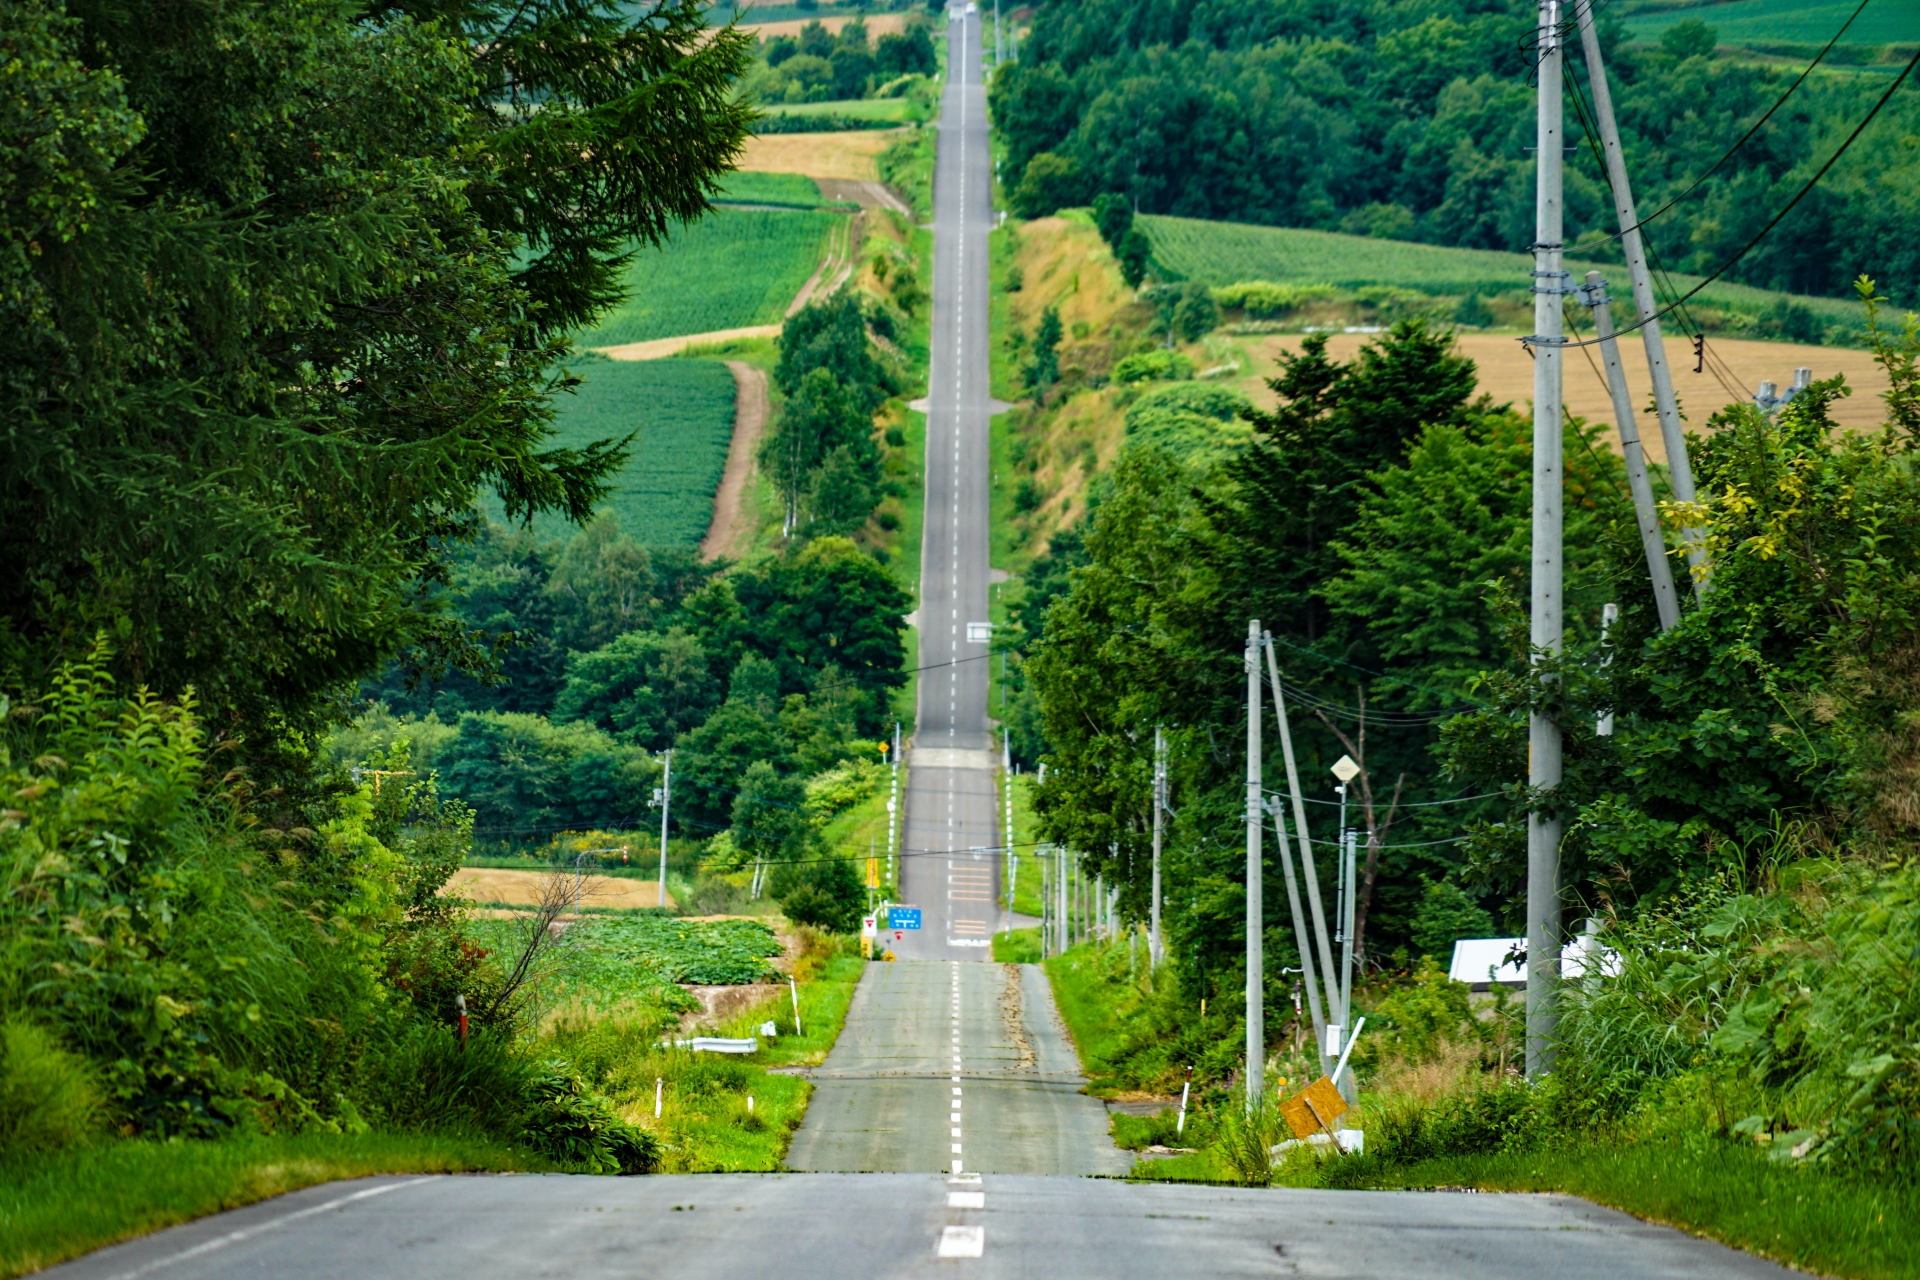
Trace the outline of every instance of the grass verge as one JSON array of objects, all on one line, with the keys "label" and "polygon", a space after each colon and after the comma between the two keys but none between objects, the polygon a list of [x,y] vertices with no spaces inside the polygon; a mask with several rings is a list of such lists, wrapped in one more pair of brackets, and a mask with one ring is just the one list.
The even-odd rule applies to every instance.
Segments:
[{"label": "grass verge", "polygon": [[30,1162],[0,1166],[0,1276],[10,1277],[40,1270],[109,1244],[323,1182],[379,1174],[549,1170],[553,1166],[532,1153],[478,1139],[413,1135],[310,1135],[241,1136],[202,1142],[109,1141],[38,1156]]},{"label": "grass verge", "polygon": [[[604,1064],[611,1091],[627,1120],[656,1132],[662,1143],[661,1173],[778,1171],[793,1134],[804,1118],[813,1084],[789,1068],[819,1065],[835,1043],[866,962],[854,952],[858,940],[846,939],[809,947],[798,963],[799,1029],[796,1033],[792,997],[786,988],[768,988],[767,999],[709,1028],[713,1034],[741,1038],[757,1034],[760,1024],[772,1020],[780,1031],[751,1056],[737,1058],[648,1045],[636,1054],[631,1043],[611,1048],[620,1060]],[[582,1033],[596,1049],[608,1039],[604,1026]],[[661,1114],[653,1113],[657,1088]]]},{"label": "grass verge", "polygon": [[1867,1182],[1774,1161],[1743,1143],[1710,1138],[1667,1138],[1539,1152],[1446,1157],[1398,1166],[1372,1156],[1322,1162],[1305,1159],[1278,1170],[1282,1184],[1392,1189],[1471,1187],[1492,1191],[1570,1193],[1819,1274],[1868,1278],[1920,1275],[1920,1188],[1891,1182]]}]

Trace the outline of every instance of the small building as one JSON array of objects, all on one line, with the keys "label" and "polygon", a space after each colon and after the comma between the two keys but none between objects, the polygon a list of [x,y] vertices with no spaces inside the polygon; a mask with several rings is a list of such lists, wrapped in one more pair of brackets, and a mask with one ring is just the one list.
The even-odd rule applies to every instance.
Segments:
[{"label": "small building", "polygon": [[[1473,992],[1489,992],[1495,986],[1522,990],[1527,983],[1526,938],[1487,938],[1483,939],[1462,939],[1455,942],[1448,975],[1451,980],[1467,983]],[[1589,975],[1612,976],[1621,971],[1618,952],[1597,944],[1597,924],[1589,920],[1587,929],[1564,946],[1561,953],[1561,972],[1563,979],[1581,978]]]}]

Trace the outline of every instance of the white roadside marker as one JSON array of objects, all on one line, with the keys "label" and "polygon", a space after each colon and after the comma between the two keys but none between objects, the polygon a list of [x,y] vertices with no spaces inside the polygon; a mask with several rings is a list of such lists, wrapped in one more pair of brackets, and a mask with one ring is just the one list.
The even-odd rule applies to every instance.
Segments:
[{"label": "white roadside marker", "polygon": [[984,1226],[947,1226],[943,1230],[937,1246],[937,1256],[941,1258],[977,1258],[983,1256],[984,1246]]}]

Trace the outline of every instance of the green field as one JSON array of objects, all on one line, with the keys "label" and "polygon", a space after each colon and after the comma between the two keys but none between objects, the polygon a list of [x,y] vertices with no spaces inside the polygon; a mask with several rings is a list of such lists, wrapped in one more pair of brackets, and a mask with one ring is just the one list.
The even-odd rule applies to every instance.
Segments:
[{"label": "green field", "polygon": [[814,180],[803,175],[752,171],[738,171],[728,176],[723,189],[713,198],[718,202],[783,206],[804,209],[821,207],[825,202]]},{"label": "green field", "polygon": [[[1178,277],[1197,280],[1216,287],[1244,281],[1264,280],[1279,283],[1324,283],[1348,290],[1373,285],[1398,287],[1444,296],[1469,294],[1496,295],[1528,289],[1534,260],[1525,254],[1446,247],[1310,230],[1144,215],[1137,220],[1151,243],[1155,262]],[[1756,312],[1787,295],[1718,281],[1698,296],[1698,303]],[[1793,298],[1827,321],[1858,322],[1859,307],[1850,300],[1801,296]],[[1624,284],[1624,269],[1614,264],[1567,261],[1567,268],[1578,278],[1588,270],[1599,270]],[[1683,291],[1698,283],[1699,277],[1675,273],[1670,280]]]},{"label": "green field", "polygon": [[[1682,21],[1697,20],[1715,28],[1720,43],[1785,42],[1820,45],[1833,37],[1857,6],[1857,0],[1734,0],[1730,2],[1634,15],[1623,21],[1633,39],[1654,41],[1667,27]],[[1920,42],[1920,7],[1907,0],[1871,0],[1846,32],[1843,43],[1871,45]]]},{"label": "green field", "polygon": [[785,115],[835,115],[854,119],[903,122],[915,118],[914,103],[903,97],[887,98],[854,99],[798,104],[763,104],[761,108],[770,114]]},{"label": "green field", "polygon": [[[711,523],[713,499],[723,471],[733,431],[735,386],[731,373],[721,361],[684,359],[624,362],[595,359],[573,367],[585,379],[574,395],[559,397],[558,444],[579,446],[596,439],[617,438],[638,430],[630,462],[614,483],[612,495],[600,510],[616,514],[622,531],[647,545],[697,547]],[[544,538],[567,538],[574,530],[560,516],[537,517],[534,525]]]},{"label": "green field", "polygon": [[667,247],[640,249],[624,280],[628,300],[593,328],[576,335],[577,344],[592,348],[778,322],[824,256],[828,236],[840,215],[826,211],[722,210],[676,232]]}]

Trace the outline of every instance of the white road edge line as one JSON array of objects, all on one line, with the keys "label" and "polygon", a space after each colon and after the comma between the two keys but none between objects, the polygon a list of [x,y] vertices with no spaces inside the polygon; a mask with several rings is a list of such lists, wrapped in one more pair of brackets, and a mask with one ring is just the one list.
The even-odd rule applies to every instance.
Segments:
[{"label": "white road edge line", "polygon": [[366,1189],[279,1217],[268,1222],[231,1232],[170,1256],[152,1261],[114,1278],[114,1280],[130,1280],[246,1240],[302,1219],[313,1216],[356,1202],[431,1180],[426,1176]]}]

